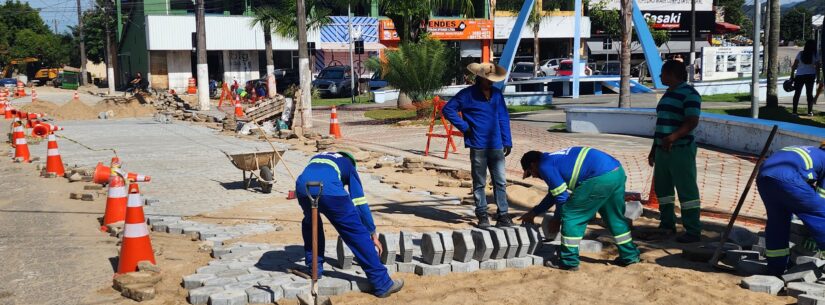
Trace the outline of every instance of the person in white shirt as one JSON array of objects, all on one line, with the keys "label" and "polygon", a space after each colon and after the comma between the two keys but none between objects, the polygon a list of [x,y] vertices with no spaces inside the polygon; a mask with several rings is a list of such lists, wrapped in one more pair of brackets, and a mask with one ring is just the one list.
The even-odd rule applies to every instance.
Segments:
[{"label": "person in white shirt", "polygon": [[814,84],[823,82],[819,78],[819,70],[821,67],[821,60],[817,51],[816,42],[813,40],[808,40],[805,45],[802,51],[799,52],[792,66],[792,73],[791,78],[793,79],[795,91],[793,99],[793,113],[797,116],[797,109],[803,86],[805,87],[809,117],[813,115],[813,110],[814,96],[813,94]]}]

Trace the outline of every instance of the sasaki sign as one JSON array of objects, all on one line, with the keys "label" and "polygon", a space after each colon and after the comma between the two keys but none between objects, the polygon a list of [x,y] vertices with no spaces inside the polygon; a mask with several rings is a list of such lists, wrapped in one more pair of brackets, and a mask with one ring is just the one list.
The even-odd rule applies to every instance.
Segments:
[{"label": "sasaki sign", "polygon": [[[493,38],[493,24],[492,20],[482,19],[466,20],[468,19],[437,19],[435,20],[430,20],[427,25],[427,31],[433,38],[441,40],[488,40]],[[400,40],[393,22],[388,19],[382,19],[379,24],[379,39],[382,41],[396,41]]]}]

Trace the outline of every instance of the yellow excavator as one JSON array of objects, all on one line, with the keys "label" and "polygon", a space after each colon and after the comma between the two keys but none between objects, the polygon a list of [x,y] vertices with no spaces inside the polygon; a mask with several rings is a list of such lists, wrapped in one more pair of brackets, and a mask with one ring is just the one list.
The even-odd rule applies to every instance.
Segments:
[{"label": "yellow excavator", "polygon": [[30,63],[39,62],[39,59],[34,57],[27,57],[23,58],[11,59],[5,66],[2,71],[0,75],[0,78],[10,78],[12,73],[13,72],[16,65],[24,63]]},{"label": "yellow excavator", "polygon": [[[38,64],[29,66],[29,68],[37,68],[36,72],[29,78],[30,82],[35,85],[44,85],[58,77],[61,69],[57,68],[52,68],[42,67]],[[28,64],[37,63],[41,60],[35,57],[27,57],[23,58],[19,58],[10,60],[0,73],[0,78],[10,78],[16,66],[20,64]]]}]

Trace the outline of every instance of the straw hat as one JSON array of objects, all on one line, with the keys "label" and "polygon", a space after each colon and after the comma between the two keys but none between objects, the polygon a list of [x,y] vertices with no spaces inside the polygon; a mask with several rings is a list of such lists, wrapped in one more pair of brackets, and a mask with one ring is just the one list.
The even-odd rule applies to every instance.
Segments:
[{"label": "straw hat", "polygon": [[499,82],[505,80],[506,76],[506,71],[503,67],[490,63],[472,63],[467,66],[468,71],[469,71],[475,75],[489,80],[493,82]]}]

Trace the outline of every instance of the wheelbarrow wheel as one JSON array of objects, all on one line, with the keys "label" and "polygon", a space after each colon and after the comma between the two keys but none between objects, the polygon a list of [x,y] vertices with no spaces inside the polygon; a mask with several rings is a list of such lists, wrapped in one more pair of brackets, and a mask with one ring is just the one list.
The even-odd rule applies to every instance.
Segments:
[{"label": "wheelbarrow wheel", "polygon": [[273,181],[274,179],[272,170],[267,166],[261,166],[260,169],[260,175],[263,180],[259,182],[263,193],[271,193],[273,185]]}]

